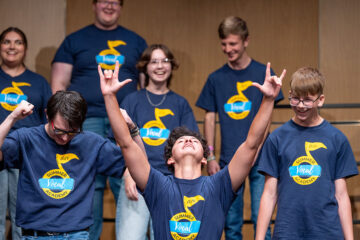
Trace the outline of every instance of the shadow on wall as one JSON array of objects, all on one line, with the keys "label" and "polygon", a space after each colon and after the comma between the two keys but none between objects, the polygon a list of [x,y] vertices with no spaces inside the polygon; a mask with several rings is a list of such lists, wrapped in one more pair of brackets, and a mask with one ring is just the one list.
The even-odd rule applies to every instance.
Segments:
[{"label": "shadow on wall", "polygon": [[43,47],[45,48],[41,48],[35,59],[35,72],[41,75],[45,78],[46,78],[49,83],[50,83],[51,71],[51,63],[57,50],[57,48],[55,47]]}]

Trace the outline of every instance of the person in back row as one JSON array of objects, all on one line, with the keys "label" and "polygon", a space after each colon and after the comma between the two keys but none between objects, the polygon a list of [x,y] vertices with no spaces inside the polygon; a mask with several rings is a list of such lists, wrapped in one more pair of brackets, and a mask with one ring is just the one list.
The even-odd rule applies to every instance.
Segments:
[{"label": "person in back row", "polygon": [[[248,138],[237,150],[228,166],[213,176],[201,176],[201,167],[207,163],[206,159],[209,153],[205,141],[199,134],[180,127],[173,130],[169,137],[165,151],[165,162],[174,171],[174,175],[165,176],[157,170],[151,167],[146,156],[135,142],[131,138],[127,124],[121,114],[116,97],[116,92],[132,80],[118,81],[118,62],[114,72],[105,70],[103,74],[100,66],[98,67],[101,88],[110,122],[116,141],[120,146],[129,171],[137,186],[143,195],[153,220],[155,239],[221,239],[226,214],[237,192],[250,170],[269,123],[274,105],[274,101],[280,90],[282,80],[285,74],[285,69],[280,77],[270,76],[270,64],[268,64],[264,84],[253,83],[264,95],[260,109],[249,131]],[[131,128],[130,133],[135,131]]]},{"label": "person in back row", "polygon": [[[0,71],[0,122],[3,122],[9,114],[11,114],[22,100],[30,101],[34,106],[34,110],[32,115],[16,123],[10,130],[10,132],[19,128],[37,126],[46,122],[45,111],[47,102],[51,95],[51,90],[49,85],[45,78],[40,75],[29,70],[24,63],[28,46],[28,42],[25,33],[17,27],[9,27],[0,34],[0,56],[1,60]],[[0,172],[0,239],[6,239],[6,214],[8,209],[11,225],[12,240],[20,240],[21,236],[21,229],[16,226],[16,200],[19,170],[11,167]]]}]

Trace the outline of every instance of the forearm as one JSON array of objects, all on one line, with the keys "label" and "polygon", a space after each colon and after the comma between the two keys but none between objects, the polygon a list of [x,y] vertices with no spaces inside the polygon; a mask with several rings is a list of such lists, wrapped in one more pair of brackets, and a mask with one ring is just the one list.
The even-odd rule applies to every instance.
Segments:
[{"label": "forearm", "polygon": [[67,88],[70,84],[73,66],[72,65],[67,63],[55,62],[52,66],[51,73],[51,77],[50,84],[53,94],[61,90],[66,90]]},{"label": "forearm", "polygon": [[255,149],[256,153],[258,150],[260,145],[264,142],[266,134],[268,131],[270,124],[272,113],[274,106],[274,99],[264,97],[258,112],[255,117],[251,125],[246,141],[247,147],[252,148],[250,149]]},{"label": "forearm", "polygon": [[[340,180],[336,180],[335,184],[336,188],[336,198],[338,202],[338,212],[340,219],[341,224],[344,235],[344,239],[347,240],[354,240],[353,229],[352,216],[350,199],[349,198],[346,187],[346,183],[345,179],[338,179]],[[341,190],[337,189],[341,188]]]},{"label": "forearm", "polygon": [[215,144],[215,120],[216,116],[215,112],[207,112],[205,116],[204,123],[204,135],[207,141],[208,146],[214,146]]},{"label": "forearm", "polygon": [[256,232],[255,237],[256,235],[256,240],[264,240],[266,235],[267,230],[270,223],[271,219],[277,200],[277,180],[274,178],[267,176],[266,181],[260,203],[259,212],[257,222]]},{"label": "forearm", "polygon": [[126,164],[131,175],[140,189],[144,190],[147,182],[150,171],[150,166],[147,160],[140,136],[136,136],[134,140],[132,138],[129,131],[127,124],[122,115],[116,98],[115,94],[110,94],[108,95],[104,95],[104,99],[107,112],[109,119],[114,135],[116,141],[119,145],[123,153]]}]

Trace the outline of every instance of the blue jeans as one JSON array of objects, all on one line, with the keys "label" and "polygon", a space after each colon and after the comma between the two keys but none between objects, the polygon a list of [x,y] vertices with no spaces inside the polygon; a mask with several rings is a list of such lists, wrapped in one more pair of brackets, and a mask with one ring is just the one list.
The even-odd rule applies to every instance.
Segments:
[{"label": "blue jeans", "polygon": [[62,235],[50,236],[24,236],[20,239],[23,240],[88,240],[89,238],[89,233],[86,231],[75,231],[75,232],[60,234]]},{"label": "blue jeans", "polygon": [[116,213],[116,240],[135,240],[133,239],[141,240],[147,240],[147,235],[148,227],[150,227],[150,239],[154,240],[154,235],[150,213],[143,197],[139,192],[139,201],[133,201],[128,199],[125,192],[125,182],[126,181],[122,180],[117,206]]},{"label": "blue jeans", "polygon": [[18,179],[19,173],[19,169],[5,169],[0,172],[0,239],[3,240],[5,239],[5,235],[6,215],[8,209],[9,214],[11,222],[12,236],[12,240],[20,240],[21,236],[21,229],[16,225],[15,220],[16,210],[17,188]]},{"label": "blue jeans", "polygon": [[[226,240],[241,240],[242,236],[243,214],[243,195],[245,186],[245,182],[238,191],[238,195],[232,204],[227,214],[225,225],[225,234]],[[249,174],[250,189],[251,199],[251,219],[253,223],[254,229],[254,235],[256,231],[256,225],[261,196],[263,191],[264,185],[265,177],[257,172],[257,164],[251,170]],[[266,240],[270,240],[271,236],[270,225],[266,234]]]},{"label": "blue jeans", "polygon": [[[103,218],[103,199],[104,189],[106,188],[107,176],[97,175],[95,179],[95,191],[93,201],[93,218],[94,222],[92,226],[90,227],[89,232],[89,240],[97,240],[101,237]],[[87,118],[83,124],[83,130],[93,132],[98,134],[106,138],[108,134],[110,128],[110,124],[108,118]],[[121,179],[109,177],[109,182],[111,190],[114,196],[115,202],[117,202],[119,192],[120,188]]]}]

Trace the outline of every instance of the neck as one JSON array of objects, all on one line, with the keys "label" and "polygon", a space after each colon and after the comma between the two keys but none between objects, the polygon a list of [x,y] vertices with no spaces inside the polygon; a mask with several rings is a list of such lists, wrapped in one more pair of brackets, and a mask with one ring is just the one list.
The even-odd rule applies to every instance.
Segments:
[{"label": "neck", "polygon": [[23,64],[18,65],[18,64],[15,66],[8,65],[2,64],[1,67],[2,70],[9,75],[13,77],[15,77],[21,75],[25,70],[25,68]]},{"label": "neck", "polygon": [[166,94],[169,90],[169,89],[166,85],[166,83],[157,84],[150,81],[149,82],[148,86],[146,86],[146,90],[154,94]]},{"label": "neck", "polygon": [[175,164],[174,167],[175,168],[174,175],[177,178],[181,179],[185,179],[190,180],[198,178],[201,176],[201,163],[196,162],[191,156],[187,156],[182,159],[181,163]]},{"label": "neck", "polygon": [[233,62],[228,62],[229,67],[235,70],[242,70],[249,66],[250,62],[251,62],[251,58],[248,56],[246,52],[244,52],[241,58]]},{"label": "neck", "polygon": [[98,28],[102,30],[111,31],[109,30],[114,30],[118,25],[117,23],[113,25],[107,26],[101,25],[100,23],[96,22],[93,24]]},{"label": "neck", "polygon": [[300,121],[299,119],[294,116],[292,119],[295,123],[301,126],[306,127],[314,127],[320,125],[323,121],[324,119],[319,115],[317,115],[312,118],[305,121]]}]

